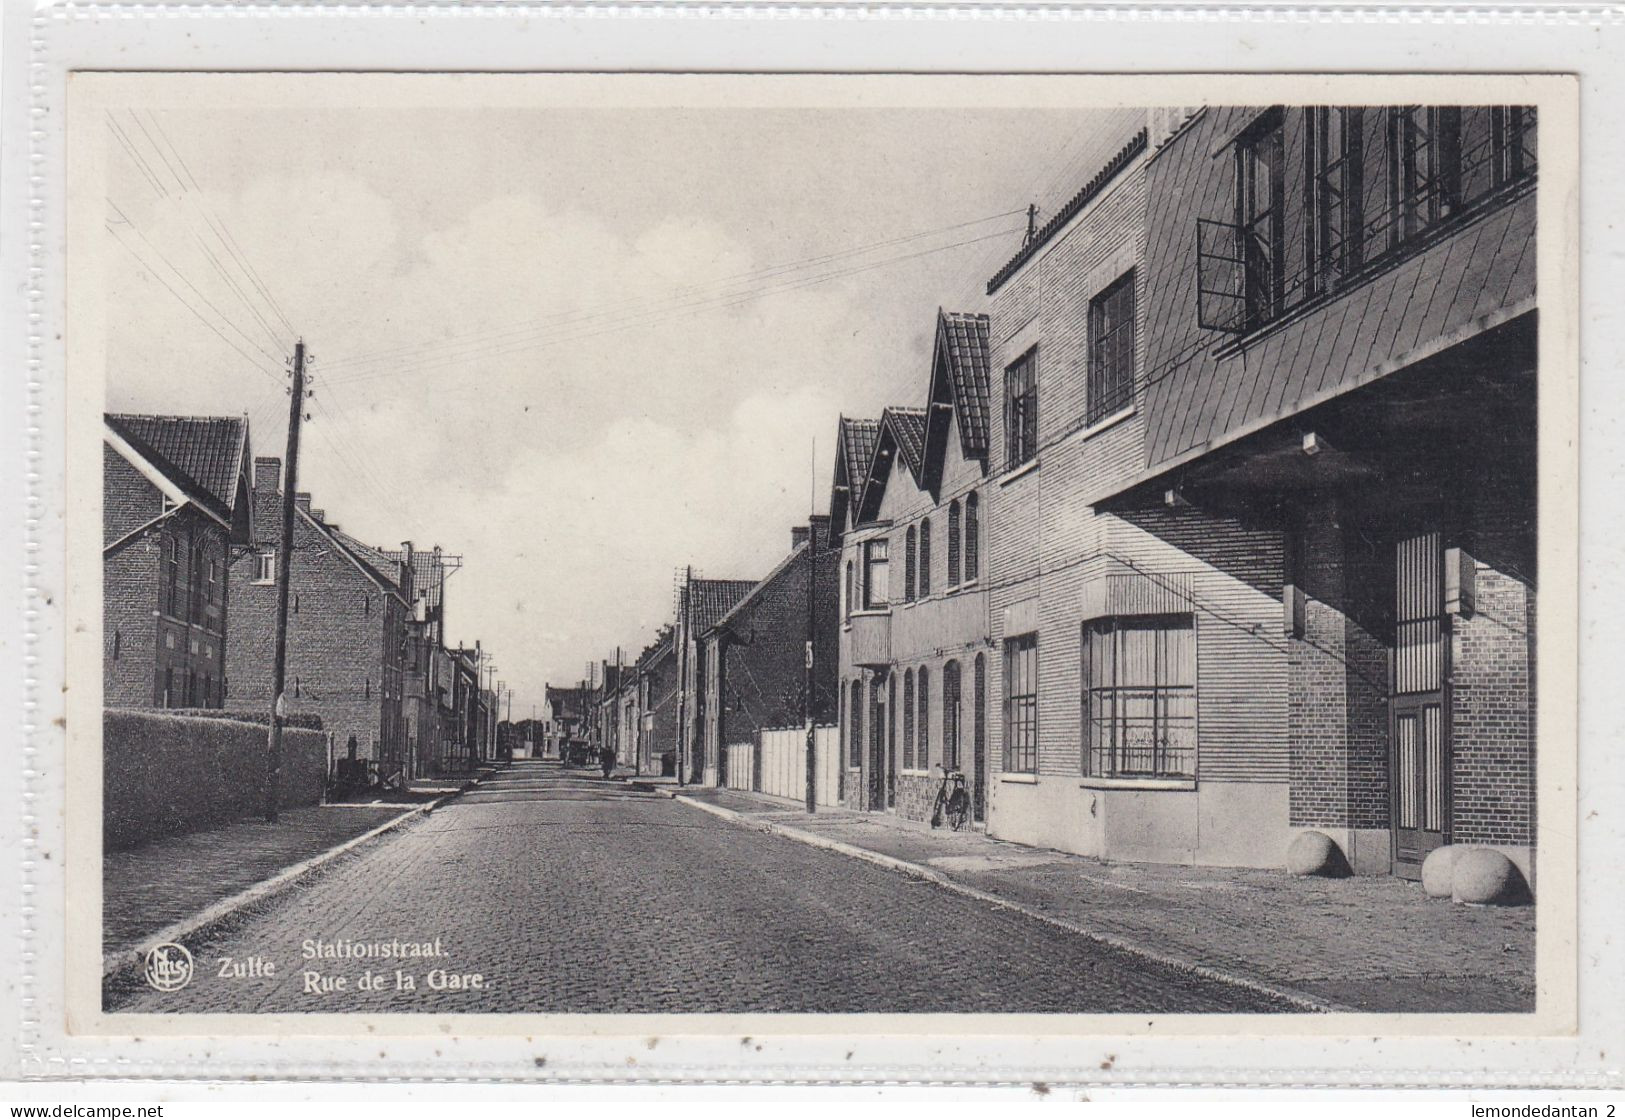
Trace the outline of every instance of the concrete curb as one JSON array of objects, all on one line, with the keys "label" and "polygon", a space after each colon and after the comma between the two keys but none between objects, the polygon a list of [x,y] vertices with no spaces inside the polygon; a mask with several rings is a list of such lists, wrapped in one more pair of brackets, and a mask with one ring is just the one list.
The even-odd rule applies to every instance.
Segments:
[{"label": "concrete curb", "polygon": [[147,937],[133,947],[103,955],[103,983],[128,968],[143,966],[146,955],[156,946],[166,943],[178,943],[220,923],[242,909],[270,898],[331,861],[379,836],[401,827],[413,818],[428,814],[439,806],[478,784],[477,779],[459,791],[407,810],[370,830],[284,869],[272,877],[211,905]]},{"label": "concrete curb", "polygon": [[1350,1012],[1354,1009],[1150,949],[964,884],[932,868],[773,821],[758,821],[736,811],[673,792],[671,799],[744,827],[775,834],[811,846],[864,861],[934,883],[947,890],[1070,932],[1112,949],[1203,979],[1235,986],[1285,1002],[1303,1011],[1318,1013]]}]

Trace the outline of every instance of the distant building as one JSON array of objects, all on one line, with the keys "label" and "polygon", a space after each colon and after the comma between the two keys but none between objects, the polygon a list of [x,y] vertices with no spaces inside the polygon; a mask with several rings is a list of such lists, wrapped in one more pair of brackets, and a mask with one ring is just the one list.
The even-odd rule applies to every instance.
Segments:
[{"label": "distant building", "polygon": [[572,747],[585,747],[589,740],[590,687],[584,682],[571,687],[544,686],[544,718],[542,736],[543,758],[564,758]]},{"label": "distant building", "polygon": [[673,627],[662,627],[656,641],[644,650],[636,663],[639,723],[638,728],[637,767],[641,774],[675,773],[678,722],[677,717],[678,681],[675,637]]},{"label": "distant building", "polygon": [[[231,549],[250,543],[256,528],[251,491],[249,429],[245,418],[157,416],[109,414],[104,419],[104,550],[103,554],[104,704],[111,707],[222,708],[228,696],[228,617]],[[240,681],[232,702],[269,712],[269,692],[255,693]],[[250,631],[241,639],[251,644],[256,640]]]}]

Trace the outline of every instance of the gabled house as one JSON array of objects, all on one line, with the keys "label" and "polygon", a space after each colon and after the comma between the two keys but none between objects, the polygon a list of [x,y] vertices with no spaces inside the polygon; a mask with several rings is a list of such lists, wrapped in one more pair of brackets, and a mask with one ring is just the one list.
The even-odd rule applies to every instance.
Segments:
[{"label": "gabled house", "polygon": [[[249,427],[246,418],[109,414],[104,417],[103,577],[104,605],[104,705],[111,707],[222,708],[228,695],[228,593],[232,551],[250,545],[256,528],[251,492]],[[239,691],[233,702],[257,704]]]},{"label": "gabled house", "polygon": [[[830,548],[828,517],[820,516],[792,530],[791,549],[784,559],[700,636],[700,663],[704,668],[704,774],[728,775],[731,751],[755,752],[750,773],[760,773],[761,731],[804,726],[809,717],[817,725],[834,720],[837,651],[838,554]],[[809,651],[813,655],[811,703],[807,703],[806,673]]]},{"label": "gabled house", "polygon": [[677,748],[678,667],[674,627],[662,627],[656,641],[641,653],[636,664],[639,720],[637,742],[637,769],[644,774],[674,774]]},{"label": "gabled house", "polygon": [[588,731],[591,688],[584,682],[572,687],[544,686],[544,757],[564,759],[572,747],[585,746],[589,738]]},{"label": "gabled house", "polygon": [[[288,619],[285,697],[288,711],[319,713],[337,756],[376,762],[382,771],[404,770],[403,691],[411,597],[410,568],[342,531],[301,492],[296,501]],[[234,696],[261,698],[269,708],[276,618],[281,462],[275,458],[258,458],[254,465],[255,540],[232,562],[233,608],[240,639],[228,647],[227,668]]]},{"label": "gabled house", "polygon": [[988,476],[988,321],[986,316],[939,311],[924,408],[887,408],[881,415],[843,537],[840,658],[842,753],[848,773],[843,796],[848,807],[893,812],[913,820],[928,820],[944,771],[964,773],[976,821],[985,820],[990,773],[987,745],[989,625],[983,577],[986,549],[985,486]]},{"label": "gabled house", "polygon": [[714,785],[720,784],[721,775],[714,765],[708,767],[705,748],[706,704],[704,687],[708,673],[702,636],[756,586],[757,581],[690,578],[680,588],[675,630],[679,663],[679,717],[677,775],[681,782]]}]

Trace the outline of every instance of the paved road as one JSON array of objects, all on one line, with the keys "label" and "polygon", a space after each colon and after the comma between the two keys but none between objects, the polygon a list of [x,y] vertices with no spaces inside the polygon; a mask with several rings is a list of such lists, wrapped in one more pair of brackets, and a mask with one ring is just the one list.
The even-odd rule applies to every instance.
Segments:
[{"label": "paved road", "polygon": [[[660,796],[532,761],[513,768],[401,831],[370,845],[191,950],[198,962],[193,982],[175,993],[126,988],[109,993],[109,1008],[128,1011],[269,1012],[1186,1012],[1283,1010],[1258,993],[1165,968],[1029,918],[868,863],[741,827]],[[306,941],[339,942],[438,942],[442,956],[404,959],[301,959]],[[252,974],[257,960],[275,965],[274,975],[219,976],[226,959]],[[368,972],[382,976],[379,988],[359,990]],[[412,988],[396,987],[396,970],[416,981]]]}]

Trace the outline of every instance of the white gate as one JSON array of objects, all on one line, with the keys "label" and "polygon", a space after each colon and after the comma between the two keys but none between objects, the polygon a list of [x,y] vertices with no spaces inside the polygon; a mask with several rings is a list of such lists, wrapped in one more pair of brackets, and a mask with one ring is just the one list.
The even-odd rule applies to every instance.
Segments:
[{"label": "white gate", "polygon": [[[759,792],[801,802],[806,798],[806,742],[804,728],[761,731],[761,768]],[[834,806],[839,802],[838,733],[832,725],[815,728],[815,774],[817,781],[817,805]],[[746,789],[749,785],[735,785],[730,774],[730,787]],[[741,752],[749,755],[748,745]]]}]

